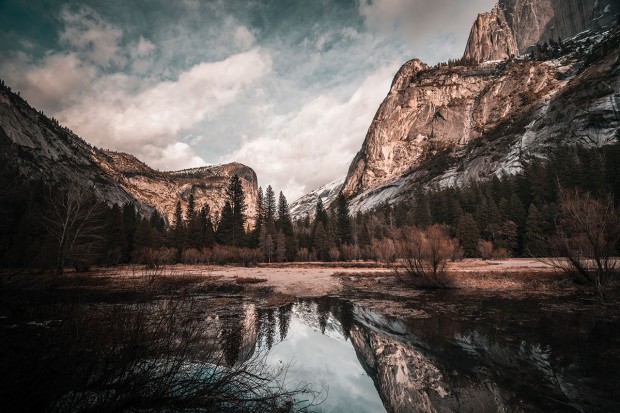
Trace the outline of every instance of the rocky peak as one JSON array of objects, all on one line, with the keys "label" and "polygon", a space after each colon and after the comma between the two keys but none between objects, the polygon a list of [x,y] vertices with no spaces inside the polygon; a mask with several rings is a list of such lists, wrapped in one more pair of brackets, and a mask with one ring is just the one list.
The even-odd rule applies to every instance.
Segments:
[{"label": "rocky peak", "polygon": [[467,61],[473,61],[477,62],[490,60],[503,59],[519,54],[519,50],[511,28],[508,23],[503,10],[498,3],[491,12],[480,14],[472,27],[470,35],[463,58]]},{"label": "rocky peak", "polygon": [[513,54],[518,55],[526,52],[530,46],[552,40],[565,39],[572,37],[581,32],[590,29],[598,29],[614,25],[620,12],[620,5],[618,0],[499,0],[493,11],[479,15],[472,29],[463,58],[477,62],[503,59]]},{"label": "rocky peak", "polygon": [[606,32],[591,31],[563,41],[561,55],[553,59],[544,57],[539,60],[520,58],[505,62],[488,62],[477,65],[441,65],[420,70],[421,65],[408,62],[398,73],[390,91],[378,110],[369,128],[363,145],[351,164],[343,188],[344,194],[350,198],[351,211],[371,209],[384,202],[391,202],[405,198],[419,187],[460,186],[495,175],[512,174],[520,170],[522,161],[530,156],[544,156],[548,149],[563,145],[601,146],[617,142],[620,125],[620,27]]}]

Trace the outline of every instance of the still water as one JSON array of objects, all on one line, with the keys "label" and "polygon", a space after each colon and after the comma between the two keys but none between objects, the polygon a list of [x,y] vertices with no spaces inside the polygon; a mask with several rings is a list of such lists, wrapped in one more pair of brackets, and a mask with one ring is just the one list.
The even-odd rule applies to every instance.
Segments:
[{"label": "still water", "polygon": [[[291,363],[288,375],[291,383],[308,382],[319,388],[327,387],[327,399],[315,410],[323,412],[428,412],[434,411],[511,412],[532,411],[605,412],[620,411],[620,325],[616,314],[606,314],[605,307],[584,305],[575,297],[542,297],[525,299],[435,292],[421,294],[404,302],[375,297],[350,300],[329,297],[301,301],[274,309],[256,309],[254,334],[257,345],[270,348],[269,359],[272,364]],[[396,306],[400,309],[397,316],[389,315]]]}]

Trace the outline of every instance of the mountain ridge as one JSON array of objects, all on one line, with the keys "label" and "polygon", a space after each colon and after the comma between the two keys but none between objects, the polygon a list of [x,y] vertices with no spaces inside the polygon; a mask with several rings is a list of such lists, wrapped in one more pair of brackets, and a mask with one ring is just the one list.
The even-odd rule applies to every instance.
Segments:
[{"label": "mountain ridge", "polygon": [[93,189],[97,197],[109,204],[133,204],[141,215],[150,216],[156,209],[171,224],[177,201],[185,207],[190,193],[194,193],[198,208],[208,203],[214,216],[219,214],[223,207],[229,180],[235,174],[239,174],[246,194],[247,214],[251,225],[254,221],[256,200],[258,196],[257,180],[255,172],[247,166],[235,163],[197,168],[193,177],[183,176],[184,171],[163,172],[153,169],[133,155],[94,147],[67,128],[34,109],[18,94],[12,92],[9,87],[3,85],[0,89],[0,157],[6,167],[13,170],[27,181],[39,180],[53,186],[71,181]]}]

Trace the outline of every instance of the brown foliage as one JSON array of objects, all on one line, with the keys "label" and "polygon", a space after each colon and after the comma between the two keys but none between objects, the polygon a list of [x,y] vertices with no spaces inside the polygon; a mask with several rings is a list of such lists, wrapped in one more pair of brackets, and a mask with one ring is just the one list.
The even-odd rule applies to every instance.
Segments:
[{"label": "brown foliage", "polygon": [[404,270],[396,269],[397,277],[420,288],[446,288],[451,284],[446,276],[446,270],[447,260],[454,256],[459,244],[457,240],[449,236],[447,228],[439,225],[432,225],[425,231],[412,227],[403,229],[401,239],[399,243],[399,255],[404,261]]},{"label": "brown foliage", "polygon": [[613,203],[611,196],[603,200],[596,200],[587,193],[582,193],[576,190],[562,190],[560,194],[560,212],[556,222],[556,233],[545,241],[549,249],[547,256],[556,257],[547,259],[550,263],[573,277],[578,282],[593,285],[600,298],[605,300],[605,290],[608,283],[618,272],[616,255],[620,239],[620,213]]}]

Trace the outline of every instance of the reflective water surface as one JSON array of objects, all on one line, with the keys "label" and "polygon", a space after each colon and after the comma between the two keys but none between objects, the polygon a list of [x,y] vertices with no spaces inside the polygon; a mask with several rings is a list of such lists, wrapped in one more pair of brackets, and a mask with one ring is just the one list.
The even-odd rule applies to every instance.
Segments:
[{"label": "reflective water surface", "polygon": [[[590,312],[587,305],[581,307],[575,298],[542,297],[526,299],[475,296],[451,293],[424,293],[405,302],[373,297],[352,301],[329,297],[298,302],[274,309],[253,308],[250,319],[254,321],[251,328],[245,327],[244,345],[271,348],[269,359],[274,364],[292,362],[288,375],[291,382],[306,381],[329,389],[327,399],[316,411],[333,412],[430,412],[434,411],[509,412],[532,411],[603,412],[620,411],[620,345],[620,325],[616,317],[608,317],[599,309]],[[399,317],[389,316],[391,306],[401,308]]]}]

